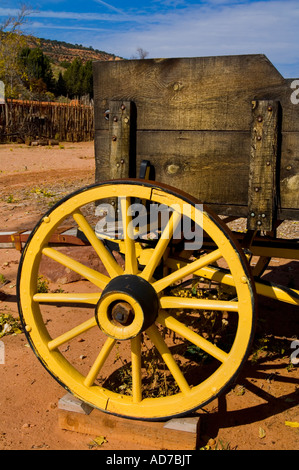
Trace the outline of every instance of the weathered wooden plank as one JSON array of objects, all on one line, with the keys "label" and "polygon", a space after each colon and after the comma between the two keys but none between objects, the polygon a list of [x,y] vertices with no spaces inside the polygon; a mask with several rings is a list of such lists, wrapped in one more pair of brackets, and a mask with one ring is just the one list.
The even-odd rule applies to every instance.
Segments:
[{"label": "weathered wooden plank", "polygon": [[131,450],[196,450],[199,433],[200,417],[191,418],[194,426],[190,427],[190,422],[181,420],[180,430],[169,421],[167,426],[162,422],[151,422],[126,419],[104,413],[98,410],[94,409],[91,414],[87,415],[64,410],[59,410],[58,417],[60,428],[66,430],[97,436],[101,436],[105,437],[109,444],[115,446],[124,446]]},{"label": "weathered wooden plank", "polygon": [[136,109],[136,151],[131,152],[129,176],[136,177],[142,159],[148,160],[155,166],[156,180],[184,190],[212,207],[220,213],[247,217],[250,152],[250,135],[253,100],[268,100],[279,101],[282,109],[280,152],[277,156],[277,192],[278,200],[277,215],[281,218],[299,218],[299,176],[299,100],[294,100],[294,89],[293,80],[283,78],[265,56],[260,55],[197,58],[140,60],[94,63],[95,88],[96,166],[96,181],[110,179],[112,174],[109,145],[109,123],[105,118],[105,112],[109,107],[109,100],[129,100]]},{"label": "weathered wooden plank", "polygon": [[137,150],[136,155],[137,169],[140,165],[142,160],[147,159],[155,169],[155,177],[156,181],[170,185],[192,195],[207,204],[211,203],[247,205],[247,194],[249,162],[248,150],[250,145],[250,133],[218,132],[172,132],[168,131],[158,132],[148,132],[142,131],[137,133]]},{"label": "weathered wooden plank", "polygon": [[96,129],[104,129],[108,127],[103,116],[109,100],[127,99],[134,102],[138,108],[137,123],[137,129],[226,130],[248,130],[251,122],[251,100],[259,98],[265,93],[271,93],[271,89],[281,89],[284,85],[284,79],[264,55],[248,55],[246,56],[233,56],[194,58],[106,62],[95,63],[94,69],[95,81],[94,89],[95,99],[95,121]]},{"label": "weathered wooden plank", "polygon": [[276,214],[277,203],[276,178],[276,165],[278,153],[278,136],[279,114],[280,107],[278,102],[274,101],[262,100],[264,101],[255,101],[253,107],[253,116],[251,134],[251,153],[249,177],[248,198],[248,215],[247,226],[249,230],[261,230],[268,231],[272,230],[273,221]]},{"label": "weathered wooden plank", "polygon": [[299,212],[299,133],[291,132],[283,132],[281,140],[281,158],[279,164],[280,167],[279,172],[279,180],[278,197],[279,207],[283,209],[297,209]]},{"label": "weathered wooden plank", "polygon": [[[155,169],[155,180],[173,186],[186,192],[206,203],[215,202],[223,204],[242,204],[247,205],[247,195],[249,163],[248,149],[250,145],[250,133],[216,132],[188,132],[184,133],[167,131],[161,132],[149,132],[139,131],[137,135],[136,164],[136,171],[133,177],[138,176],[142,160],[149,160]],[[109,157],[109,148],[107,144],[107,133],[96,131],[96,181],[103,181],[111,177],[111,161]]]},{"label": "weathered wooden plank", "polygon": [[[189,193],[221,214],[247,217],[250,150],[250,132],[179,132],[163,131],[151,132],[139,131],[137,135],[136,168],[131,168],[131,178],[139,175],[139,168],[142,160],[149,160],[155,168],[155,180],[175,187]],[[281,160],[278,169],[280,181],[277,188],[279,197],[278,204],[279,217],[285,219],[299,219],[299,193],[298,189],[299,159],[299,133],[283,133],[281,145]],[[109,138],[108,131],[96,131],[95,145],[96,163],[96,181],[100,182],[111,178],[110,174],[111,166],[109,152]]]}]

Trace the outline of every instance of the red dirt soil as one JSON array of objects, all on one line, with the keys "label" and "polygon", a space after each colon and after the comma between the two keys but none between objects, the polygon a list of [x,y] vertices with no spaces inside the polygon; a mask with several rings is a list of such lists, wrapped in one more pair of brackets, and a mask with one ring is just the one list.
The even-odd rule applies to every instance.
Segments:
[{"label": "red dirt soil", "polygon": [[[299,427],[290,427],[286,422],[299,423],[299,367],[290,367],[291,341],[299,336],[298,307],[259,298],[259,319],[255,343],[267,334],[269,355],[266,351],[259,353],[255,362],[248,360],[236,382],[225,396],[220,397],[198,412],[200,416],[200,447],[209,449],[266,450],[299,450]],[[58,425],[58,401],[66,392],[41,365],[28,345],[25,334],[7,334],[1,339],[5,347],[5,363],[0,365],[0,450],[18,449],[88,450],[92,436],[61,430]],[[95,166],[93,142],[72,144],[68,143],[53,147],[31,147],[15,144],[0,146],[0,209],[1,231],[32,229],[52,203],[76,189],[93,183]],[[0,248],[0,273],[8,282],[0,289],[0,316],[8,312],[18,319],[16,292],[16,278],[20,254],[16,249]],[[273,259],[265,277],[298,289],[299,271],[297,261]],[[98,450],[120,450],[107,441]],[[290,226],[298,239],[298,224],[293,222]]]}]

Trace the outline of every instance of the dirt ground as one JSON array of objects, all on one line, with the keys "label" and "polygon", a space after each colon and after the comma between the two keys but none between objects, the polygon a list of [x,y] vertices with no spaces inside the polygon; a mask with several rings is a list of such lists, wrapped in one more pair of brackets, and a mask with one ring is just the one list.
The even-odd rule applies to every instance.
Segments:
[{"label": "dirt ground", "polygon": [[[259,317],[255,343],[250,357],[237,381],[225,396],[220,397],[198,412],[200,416],[200,449],[258,450],[299,450],[299,368],[291,364],[290,357],[294,351],[290,343],[299,336],[298,307],[259,298]],[[58,425],[58,401],[65,395],[65,391],[41,365],[28,345],[23,332],[16,334],[7,334],[1,338],[5,348],[5,360],[0,366],[0,450],[27,450],[34,449],[63,450],[88,450],[92,436],[61,430]],[[28,147],[16,144],[0,146],[0,231],[32,229],[43,214],[53,203],[72,191],[94,182],[94,153],[93,142],[73,144],[67,143],[52,147]],[[16,249],[0,248],[0,273],[7,282],[0,289],[0,315],[11,314],[18,319],[16,296],[16,278],[20,254]],[[298,261],[273,259],[265,278],[299,289],[299,276]],[[298,236],[298,224],[291,222],[287,236]],[[107,441],[98,450],[121,450]]]}]

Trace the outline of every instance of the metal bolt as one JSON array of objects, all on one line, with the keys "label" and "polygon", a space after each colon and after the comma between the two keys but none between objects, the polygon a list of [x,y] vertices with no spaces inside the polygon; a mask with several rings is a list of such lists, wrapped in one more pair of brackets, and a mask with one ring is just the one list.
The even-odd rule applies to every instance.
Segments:
[{"label": "metal bolt", "polygon": [[124,164],[125,163],[124,159],[121,159],[120,162],[122,164]]},{"label": "metal bolt", "polygon": [[262,225],[262,223],[259,219],[259,221],[257,221],[257,225],[260,225],[258,226]]},{"label": "metal bolt", "polygon": [[116,141],[117,139],[116,135],[115,137],[114,135],[112,138],[112,141]]},{"label": "metal bolt", "polygon": [[120,167],[120,164],[118,163],[117,162],[116,167]]},{"label": "metal bolt", "polygon": [[260,141],[261,141],[262,137],[261,139],[261,136],[257,136],[257,140]]},{"label": "metal bolt", "polygon": [[124,104],[122,104],[121,107],[122,110],[125,110],[126,108]]},{"label": "metal bolt", "polygon": [[251,215],[251,217],[255,217],[255,213],[253,212],[249,215]]},{"label": "metal bolt", "polygon": [[259,192],[260,188],[259,187],[255,187],[255,192]]},{"label": "metal bolt", "polygon": [[270,164],[270,161],[267,161],[266,164],[268,166],[270,166],[271,162]]},{"label": "metal bolt", "polygon": [[271,112],[272,110],[272,106],[268,106],[268,111]]},{"label": "metal bolt", "polygon": [[120,323],[125,326],[131,324],[134,318],[134,311],[132,307],[129,303],[125,302],[119,302],[112,308],[111,315],[113,320]]},{"label": "metal bolt", "polygon": [[257,122],[262,122],[263,119],[262,116],[258,116],[257,120],[259,121]]},{"label": "metal bolt", "polygon": [[261,216],[263,218],[267,217],[265,216],[267,215],[263,213]]},{"label": "metal bolt", "polygon": [[119,119],[115,116],[113,119],[114,122],[117,122],[118,120]]},{"label": "metal bolt", "polygon": [[291,170],[292,168],[291,164],[290,166],[289,164],[286,168],[287,170]]}]

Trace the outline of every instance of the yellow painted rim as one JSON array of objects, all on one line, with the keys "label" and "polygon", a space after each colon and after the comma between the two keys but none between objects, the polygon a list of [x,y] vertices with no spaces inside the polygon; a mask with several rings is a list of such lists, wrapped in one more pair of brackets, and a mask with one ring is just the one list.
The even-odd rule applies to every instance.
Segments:
[{"label": "yellow painted rim", "polygon": [[[205,208],[201,214],[204,231],[212,238],[217,247],[214,251],[159,279],[153,279],[153,271],[165,253],[167,243],[162,241],[156,245],[146,265],[139,272],[134,242],[128,237],[125,241],[125,270],[121,269],[114,259],[97,238],[80,211],[80,207],[101,199],[121,197],[126,208],[132,198],[139,198],[171,207],[183,207],[186,203],[190,204],[192,220],[198,220],[196,201],[178,193],[175,189],[136,180],[128,180],[103,183],[86,188],[67,197],[46,214],[34,230],[24,250],[20,264],[18,280],[18,296],[20,316],[29,342],[39,359],[55,379],[76,396],[95,407],[110,413],[137,419],[155,420],[185,414],[206,404],[224,391],[238,373],[247,357],[254,331],[255,315],[255,291],[246,259],[228,231],[218,218]],[[107,335],[107,339],[87,376],[82,375],[64,356],[58,349],[60,345],[92,328],[98,328],[97,322],[92,318],[58,338],[51,338],[40,312],[40,304],[46,301],[57,302],[64,300],[74,301],[72,296],[38,294],[36,289],[39,264],[42,254],[84,275],[94,285],[103,290],[112,278],[127,273],[140,276],[152,285],[160,297],[161,309],[156,322],[145,332],[158,350],[179,387],[180,392],[173,395],[154,398],[142,398],[140,327],[142,312],[135,304],[136,320],[128,328],[113,330],[107,316],[102,316],[102,326]],[[181,279],[196,272],[213,263],[222,257],[227,261],[238,298],[233,304],[216,302],[208,308],[235,310],[238,314],[238,326],[232,347],[228,354],[197,335],[166,312],[165,308],[187,308],[180,299],[170,298],[163,294],[165,288]],[[164,326],[204,349],[221,363],[220,367],[199,385],[190,386],[160,334],[157,325]],[[84,232],[108,271],[108,276],[87,268],[82,268],[81,263],[65,257],[48,245],[51,235],[66,217],[70,215]],[[119,338],[130,342],[131,351],[133,388],[132,396],[120,394],[95,384],[95,379]],[[87,294],[80,298],[97,304],[97,294]],[[170,221],[170,230],[174,229],[176,218],[175,214]],[[200,301],[193,301],[192,308],[202,308]],[[104,302],[104,311],[113,298],[109,296]],[[131,298],[124,296],[125,301],[133,302]],[[125,223],[129,227],[129,218]],[[75,300],[80,301],[79,295]]]}]

